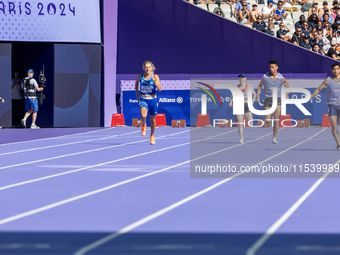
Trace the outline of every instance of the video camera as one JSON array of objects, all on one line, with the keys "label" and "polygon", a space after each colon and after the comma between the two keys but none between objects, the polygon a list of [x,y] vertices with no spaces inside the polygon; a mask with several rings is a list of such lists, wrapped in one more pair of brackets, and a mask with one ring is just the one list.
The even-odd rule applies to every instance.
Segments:
[{"label": "video camera", "polygon": [[[39,87],[41,87],[45,88],[46,78],[44,73],[44,66],[43,64],[43,69],[41,72],[40,70],[39,81]],[[45,98],[45,94],[41,93],[43,92],[41,90],[40,94],[37,95],[37,97],[39,100],[39,104],[42,105],[43,105],[43,101]]]}]

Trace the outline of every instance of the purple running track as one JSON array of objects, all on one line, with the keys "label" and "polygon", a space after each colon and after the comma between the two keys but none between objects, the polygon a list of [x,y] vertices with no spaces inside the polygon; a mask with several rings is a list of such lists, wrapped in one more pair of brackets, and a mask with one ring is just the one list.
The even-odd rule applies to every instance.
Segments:
[{"label": "purple running track", "polygon": [[[107,241],[83,254],[243,254],[321,177],[322,173],[311,175],[280,175],[264,176],[245,173],[191,199],[189,197],[227,179],[215,178],[191,178],[189,161],[193,150],[196,157],[205,156],[209,150],[213,154],[196,162],[221,162],[221,158],[227,163],[238,167],[242,165],[251,166],[259,163],[276,165],[333,164],[339,160],[339,152],[334,151],[335,143],[329,128],[281,129],[278,135],[279,144],[271,144],[270,128],[246,128],[244,134],[245,144],[240,146],[237,129],[223,128],[157,128],[156,133],[156,146],[149,145],[149,129],[146,137],[142,137],[138,128],[76,129],[17,130],[10,136],[18,136],[10,140],[7,133],[0,132],[0,140],[9,139],[0,145],[0,253],[9,254],[75,254],[81,248],[137,222],[130,231]],[[337,174],[332,172],[319,186],[257,251],[256,254],[336,254],[340,235],[340,221],[337,216],[340,186]],[[34,133],[34,139],[19,139]],[[188,199],[180,205],[167,208],[184,199]],[[161,214],[145,218],[167,207]]]}]

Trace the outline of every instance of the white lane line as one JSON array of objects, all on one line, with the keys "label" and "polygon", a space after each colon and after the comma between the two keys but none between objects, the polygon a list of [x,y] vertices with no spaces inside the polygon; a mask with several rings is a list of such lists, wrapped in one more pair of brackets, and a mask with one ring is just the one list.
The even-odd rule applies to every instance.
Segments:
[{"label": "white lane line", "polygon": [[[168,167],[146,174],[126,180],[109,186],[76,196],[68,199],[64,200],[42,207],[23,213],[13,216],[0,220],[0,225],[14,221],[43,211],[65,204],[96,194],[131,182],[153,175],[157,174],[176,167],[186,164],[190,162],[190,160]],[[83,170],[116,162],[116,160],[96,165],[84,168]],[[189,142],[187,143],[157,150],[158,151],[164,150],[189,144],[195,142]],[[227,148],[223,149],[223,151],[239,146],[241,146],[241,144]],[[228,133],[235,131],[234,130],[211,137],[216,137]],[[148,154],[155,152],[156,151],[150,152],[140,154],[137,156]],[[209,155],[205,155],[198,158],[197,159],[203,158]],[[209,137],[201,140],[207,140],[211,138]],[[136,157],[136,155],[128,157],[129,158]],[[256,140],[260,139],[261,137],[257,139]]]},{"label": "white lane line", "polygon": [[[0,170],[16,167],[42,162],[67,157],[83,154],[93,152],[119,147],[121,147],[127,145],[139,143],[147,141],[149,141],[149,139],[146,139],[142,140],[133,142],[125,143],[116,145],[105,147],[89,150],[73,153],[66,154],[58,156],[48,158],[37,160],[21,163],[16,164],[7,166],[0,167]],[[186,130],[181,132],[169,135],[161,136],[155,139],[170,136],[183,133],[188,132],[191,130]]]},{"label": "white lane line", "polygon": [[[118,159],[111,161],[98,164],[84,167],[77,169],[69,171],[51,175],[34,179],[13,184],[1,187],[0,186],[0,191],[3,190],[23,185],[35,182],[52,178],[60,176],[77,172],[82,171],[93,168],[106,165],[109,164],[122,161],[133,158],[153,153],[173,148],[186,145],[191,143],[193,142],[188,142],[182,144],[170,147],[165,148],[142,153]],[[166,136],[169,136],[178,135],[178,134],[190,131],[191,130],[188,130],[169,135]],[[232,130],[218,135],[216,136],[218,136],[236,131],[237,130]],[[140,142],[142,141],[136,141],[138,142],[133,142],[135,143]],[[141,140],[144,141],[146,140]]]},{"label": "white lane line", "polygon": [[72,134],[65,135],[53,137],[47,138],[43,138],[31,140],[26,141],[14,142],[10,143],[0,144],[0,147],[3,146],[11,145],[16,144],[26,143],[38,141],[45,140],[49,140],[58,139],[66,137],[71,136],[82,134],[94,133],[95,132],[105,131],[114,128],[104,128],[102,129],[96,130],[84,132]]},{"label": "white lane line", "polygon": [[[214,189],[231,180],[240,175],[244,174],[244,172],[240,172],[230,177],[210,186],[207,188],[194,194],[175,203],[152,214],[125,227],[114,233],[100,239],[88,245],[81,248],[73,254],[75,255],[82,255],[104,244],[144,224],[172,210],[200,196]],[[297,144],[292,146],[287,149],[268,158],[256,164],[255,166],[259,165],[268,161],[273,158],[278,156],[301,144],[310,140],[317,135],[325,130],[324,128],[323,130],[317,133],[311,137]],[[218,153],[224,150],[221,150],[217,152]],[[200,158],[194,159],[196,160]]]},{"label": "white lane line", "polygon": [[0,147],[3,146],[11,145],[16,144],[26,143],[45,140],[61,139],[66,137],[70,137],[80,135],[87,134],[91,133],[104,131],[112,129],[114,129],[114,127],[109,127],[111,128],[106,128],[90,131],[77,133],[65,135],[58,136],[45,138],[36,139],[32,140],[16,142],[0,144]]},{"label": "white lane line", "polygon": [[[266,231],[264,235],[263,235],[247,250],[246,255],[255,255],[256,253],[264,244],[288,219],[301,205],[317,188],[327,177],[327,176],[332,172],[328,171],[321,177],[302,195],[284,214]],[[331,169],[334,169],[335,165],[339,164],[340,160],[338,160],[333,166]]]},{"label": "white lane line", "polygon": [[135,131],[133,132],[127,133],[114,135],[105,137],[92,139],[79,141],[75,142],[61,144],[53,145],[48,146],[22,150],[9,152],[4,153],[0,153],[0,156],[8,155],[13,154],[24,152],[25,153],[30,151],[34,151],[44,149],[59,147],[68,145],[72,145],[82,143],[94,141],[96,141],[108,139],[119,136],[123,136],[128,135],[135,133],[139,133],[141,131]]}]

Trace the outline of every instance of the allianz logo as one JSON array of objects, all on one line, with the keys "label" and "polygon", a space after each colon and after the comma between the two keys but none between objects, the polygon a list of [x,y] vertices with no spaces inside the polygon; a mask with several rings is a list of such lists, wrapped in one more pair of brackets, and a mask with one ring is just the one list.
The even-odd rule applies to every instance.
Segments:
[{"label": "allianz logo", "polygon": [[176,99],[171,99],[173,98],[169,99],[171,98],[161,98],[160,97],[159,102],[164,102],[162,103],[167,102],[176,102]]},{"label": "allianz logo", "polygon": [[165,103],[163,102],[168,103],[173,103],[178,102],[176,103],[181,104],[183,102],[183,98],[182,97],[179,97],[175,98],[161,98],[160,97],[159,102]]},{"label": "allianz logo", "polygon": [[[176,103],[181,104],[183,102],[183,98],[182,97],[178,97],[176,98],[159,98],[159,102],[162,103],[174,103],[178,102]],[[137,100],[129,99],[129,103],[138,103],[138,101]]]}]

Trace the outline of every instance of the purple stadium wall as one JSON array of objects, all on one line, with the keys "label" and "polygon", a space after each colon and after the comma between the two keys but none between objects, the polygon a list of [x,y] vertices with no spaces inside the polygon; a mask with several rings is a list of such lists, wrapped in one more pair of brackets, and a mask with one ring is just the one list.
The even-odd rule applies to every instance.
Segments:
[{"label": "purple stadium wall", "polygon": [[243,72],[248,73],[263,73],[267,71],[269,60],[274,59],[278,60],[280,67],[279,71],[283,73],[329,73],[332,60],[299,47],[225,19],[219,17],[181,0],[145,0],[141,1],[129,0],[119,0],[118,11],[118,41],[117,74],[137,74],[142,71],[141,64],[146,60],[153,61],[159,74],[226,74]]}]

